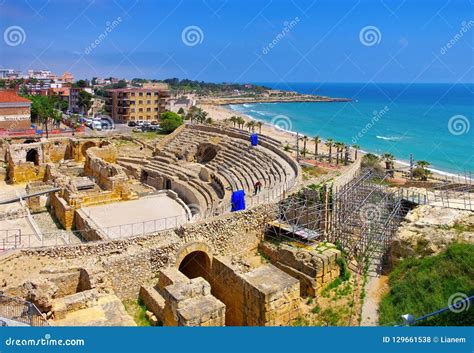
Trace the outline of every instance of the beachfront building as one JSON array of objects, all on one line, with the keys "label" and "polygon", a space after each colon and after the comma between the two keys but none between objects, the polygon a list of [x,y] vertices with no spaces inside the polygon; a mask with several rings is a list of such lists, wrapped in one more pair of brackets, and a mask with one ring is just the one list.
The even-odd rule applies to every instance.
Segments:
[{"label": "beachfront building", "polygon": [[168,90],[163,87],[141,87],[139,88],[133,88],[113,89],[107,90],[106,109],[114,121],[118,123],[125,123],[129,121],[145,120],[144,121],[158,120],[160,114],[168,109],[168,103],[170,95]]},{"label": "beachfront building", "polygon": [[31,124],[31,101],[18,95],[14,90],[0,90],[0,129],[11,130],[21,130],[30,128]]}]

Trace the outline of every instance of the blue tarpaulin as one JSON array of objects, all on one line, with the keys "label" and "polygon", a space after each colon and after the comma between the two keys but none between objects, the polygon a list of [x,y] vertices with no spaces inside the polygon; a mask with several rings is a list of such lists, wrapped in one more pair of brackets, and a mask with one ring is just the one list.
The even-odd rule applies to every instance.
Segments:
[{"label": "blue tarpaulin", "polygon": [[232,193],[231,200],[232,207],[231,211],[233,212],[243,210],[245,210],[245,194],[244,190],[237,190]]},{"label": "blue tarpaulin", "polygon": [[258,144],[258,134],[251,134],[250,137],[251,145],[253,146],[257,146]]}]

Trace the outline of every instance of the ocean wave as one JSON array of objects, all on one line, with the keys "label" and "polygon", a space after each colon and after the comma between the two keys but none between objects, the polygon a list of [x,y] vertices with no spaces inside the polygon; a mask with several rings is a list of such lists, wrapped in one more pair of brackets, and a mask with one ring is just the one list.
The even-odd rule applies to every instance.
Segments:
[{"label": "ocean wave", "polygon": [[243,104],[243,107],[248,108],[254,107],[256,105],[252,104]]},{"label": "ocean wave", "polygon": [[385,137],[387,136],[381,136],[377,135],[376,138],[379,139],[391,141],[396,141],[404,139],[402,138],[404,137],[391,136]]},{"label": "ocean wave", "polygon": [[242,109],[240,105],[231,105],[233,104],[229,105],[229,108],[235,111],[244,111],[244,109]]}]

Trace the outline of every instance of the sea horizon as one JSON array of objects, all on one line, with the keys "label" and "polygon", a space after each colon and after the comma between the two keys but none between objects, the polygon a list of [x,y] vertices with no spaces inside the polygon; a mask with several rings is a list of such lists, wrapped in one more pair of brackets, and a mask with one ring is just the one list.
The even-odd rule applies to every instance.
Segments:
[{"label": "sea horizon", "polygon": [[341,98],[350,98],[352,102],[301,102],[235,104],[227,107],[251,118],[273,124],[280,125],[285,129],[311,137],[318,135],[325,140],[329,138],[351,145],[356,144],[360,146],[362,151],[375,154],[392,153],[400,163],[408,164],[411,153],[415,160],[425,160],[431,163],[430,169],[440,174],[455,175],[474,172],[474,139],[469,120],[473,114],[474,84],[424,83],[407,84],[397,83],[283,83],[260,82],[258,84],[274,89],[289,90],[304,94],[310,94]]}]

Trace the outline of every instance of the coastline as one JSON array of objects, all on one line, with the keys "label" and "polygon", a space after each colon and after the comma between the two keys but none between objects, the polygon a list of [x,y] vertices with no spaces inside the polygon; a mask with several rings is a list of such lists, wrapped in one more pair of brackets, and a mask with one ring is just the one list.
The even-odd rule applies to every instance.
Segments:
[{"label": "coastline", "polygon": [[[208,112],[211,117],[217,121],[221,121],[228,119],[232,116],[241,116],[246,122],[252,120],[262,122],[262,134],[267,135],[280,141],[284,145],[288,144],[293,147],[296,146],[296,131],[290,131],[282,129],[268,122],[257,119],[251,116],[232,109],[221,104],[199,103],[198,106]],[[458,174],[453,173],[434,168],[426,168],[433,173],[432,177],[442,180],[448,178],[460,177]],[[318,145],[318,151],[322,153],[328,153],[328,149],[324,143],[328,138],[321,137],[321,141]],[[395,159],[395,168],[409,167],[409,162],[403,160]],[[307,142],[307,148],[310,152],[314,151],[314,143],[310,135]],[[359,152],[361,156],[369,153],[378,154],[363,149],[363,145]],[[300,137],[305,135],[300,133]],[[351,146],[351,151],[355,151],[354,150]],[[237,104],[244,104],[242,103],[234,103]]]},{"label": "coastline", "polygon": [[299,94],[297,95],[286,96],[266,97],[252,97],[212,98],[204,98],[199,101],[198,105],[217,105],[222,106],[236,104],[245,104],[268,103],[292,103],[313,102],[328,103],[345,102],[349,102],[353,100],[349,98],[344,98],[321,96]]}]

